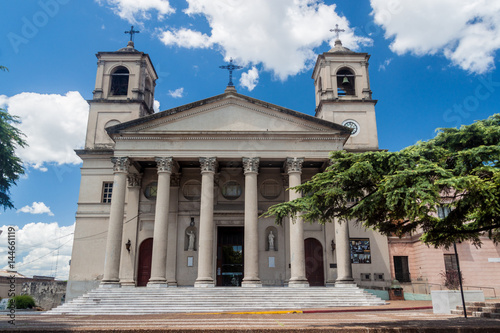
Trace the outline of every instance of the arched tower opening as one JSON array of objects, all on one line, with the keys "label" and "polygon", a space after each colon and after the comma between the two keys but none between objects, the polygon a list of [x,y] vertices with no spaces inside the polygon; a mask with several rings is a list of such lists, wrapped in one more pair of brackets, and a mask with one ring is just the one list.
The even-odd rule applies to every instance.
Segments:
[{"label": "arched tower opening", "polygon": [[114,96],[125,96],[128,94],[129,78],[129,71],[125,66],[120,66],[115,69],[111,75],[111,83],[110,94]]},{"label": "arched tower opening", "polygon": [[347,68],[341,68],[337,73],[336,78],[337,76],[337,88],[338,96],[352,96],[356,95],[355,92],[355,76],[353,72],[349,69]]}]

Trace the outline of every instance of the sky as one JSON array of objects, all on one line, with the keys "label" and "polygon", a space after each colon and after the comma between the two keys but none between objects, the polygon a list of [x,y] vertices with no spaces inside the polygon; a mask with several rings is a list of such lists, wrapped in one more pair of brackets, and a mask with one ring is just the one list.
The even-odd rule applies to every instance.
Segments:
[{"label": "sky", "polygon": [[159,76],[155,92],[155,110],[165,110],[223,93],[228,81],[228,72],[219,68],[232,58],[242,69],[234,72],[233,81],[239,93],[311,115],[315,110],[314,87],[311,72],[318,55],[332,48],[336,35],[330,31],[337,24],[346,31],[340,34],[343,45],[353,50],[370,54],[370,79],[373,98],[378,100],[376,107],[379,148],[394,151],[433,137],[437,128],[466,125],[499,112],[497,105],[500,98],[500,72],[498,68],[500,41],[500,0],[374,0],[366,1],[272,0],[27,0],[5,2],[0,13],[0,64],[9,70],[0,73],[0,107],[21,118],[19,126],[30,146],[16,151],[25,163],[26,173],[10,191],[16,209],[0,211],[0,269],[7,269],[7,227],[16,226],[16,271],[26,275],[45,275],[67,280],[78,198],[81,161],[73,151],[83,147],[89,106],[86,101],[92,98],[97,68],[95,54],[101,51],[115,51],[126,46],[129,36],[123,32],[132,26],[141,32],[134,36],[136,49],[149,54]]}]

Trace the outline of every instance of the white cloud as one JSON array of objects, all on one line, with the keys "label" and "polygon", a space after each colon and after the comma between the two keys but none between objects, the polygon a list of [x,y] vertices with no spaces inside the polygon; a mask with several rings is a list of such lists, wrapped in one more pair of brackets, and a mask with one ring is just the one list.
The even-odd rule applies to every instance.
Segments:
[{"label": "white cloud", "polygon": [[166,46],[172,45],[176,45],[180,47],[189,48],[207,48],[211,47],[213,43],[208,35],[202,33],[197,31],[182,28],[182,29],[175,30],[171,31],[167,30],[160,33],[160,39]]},{"label": "white cloud", "polygon": [[154,112],[160,112],[160,103],[159,101],[155,99],[153,105]]},{"label": "white cloud", "polygon": [[[21,228],[16,227],[15,237],[16,247],[16,262],[15,269],[20,273],[29,276],[35,275],[54,276],[58,279],[68,279],[69,273],[69,262],[71,255],[73,240],[74,224],[70,226],[59,226],[57,222],[49,223],[42,223],[30,223]],[[0,267],[7,270],[7,246],[0,246]],[[2,226],[0,229],[4,231],[0,234],[0,244],[7,244],[8,230],[8,226]]]},{"label": "white cloud", "polygon": [[392,58],[388,58],[390,59],[386,59],[383,63],[379,65],[379,69],[378,69],[379,71],[384,70],[385,70],[388,65],[392,62]]},{"label": "white cloud", "polygon": [[175,9],[170,4],[168,0],[96,0],[100,5],[107,3],[111,8],[115,14],[128,21],[129,23],[134,24],[140,23],[141,20],[149,20],[151,17],[151,11],[157,11],[158,15],[158,20],[162,20],[167,15],[174,13]]},{"label": "white cloud", "polygon": [[43,171],[47,170],[43,163],[72,164],[77,164],[81,161],[74,151],[75,148],[81,148],[84,144],[89,107],[88,104],[78,92],[68,92],[65,96],[54,94],[23,93],[10,97],[0,94],[0,107],[4,107],[13,115],[19,116],[21,121],[18,127],[26,136],[28,147],[18,149],[15,153],[26,163]]},{"label": "white cloud", "polygon": [[246,88],[250,91],[251,91],[255,88],[258,83],[259,76],[259,72],[255,66],[253,66],[248,72],[244,73],[242,73],[240,80],[240,85]]},{"label": "white cloud", "polygon": [[181,98],[183,97],[184,89],[185,88],[181,87],[173,91],[171,90],[168,91],[168,93],[171,97],[176,98]]},{"label": "white cloud", "polygon": [[337,14],[335,5],[327,5],[318,0],[276,0],[272,1],[264,0],[241,1],[227,0],[187,0],[189,6],[184,12],[193,17],[201,14],[208,22],[211,30],[209,34],[187,28],[173,29],[160,32],[160,40],[166,45],[174,45],[187,48],[204,48],[213,47],[221,50],[227,60],[232,57],[241,65],[255,64],[262,64],[263,70],[272,71],[279,79],[284,80],[289,76],[302,72],[311,68],[316,60],[315,48],[328,41],[333,48],[335,36],[330,30],[337,24],[347,32],[342,35],[343,44],[347,47],[355,49],[361,44],[368,44],[371,40],[355,35],[346,18]]},{"label": "white cloud", "polygon": [[33,202],[31,206],[28,205],[23,207],[16,212],[21,212],[33,214],[48,214],[49,216],[53,216],[55,215],[51,212],[50,207],[48,207],[42,202]]},{"label": "white cloud", "polygon": [[418,1],[404,0],[391,1],[381,0],[371,0],[372,12],[375,22],[385,29],[385,37],[392,40],[391,50],[400,55],[407,53],[418,55],[427,55],[442,54],[454,64],[465,70],[476,73],[483,73],[494,68],[494,59],[495,53],[500,47],[500,1],[472,0],[422,0]]}]

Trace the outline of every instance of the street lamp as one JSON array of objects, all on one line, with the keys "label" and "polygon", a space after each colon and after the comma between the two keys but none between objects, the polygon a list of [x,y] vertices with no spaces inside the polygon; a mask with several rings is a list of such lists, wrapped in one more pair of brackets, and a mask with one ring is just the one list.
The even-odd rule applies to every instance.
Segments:
[{"label": "street lamp", "polygon": [[[464,317],[467,318],[466,308],[463,289],[461,272],[460,267],[458,254],[455,240],[453,243],[454,247],[455,256],[457,264],[458,275],[460,287],[462,302],[464,314]],[[438,217],[441,219],[445,219],[449,214],[451,212],[451,208],[448,206],[443,206],[441,205],[437,207],[437,209]]]}]

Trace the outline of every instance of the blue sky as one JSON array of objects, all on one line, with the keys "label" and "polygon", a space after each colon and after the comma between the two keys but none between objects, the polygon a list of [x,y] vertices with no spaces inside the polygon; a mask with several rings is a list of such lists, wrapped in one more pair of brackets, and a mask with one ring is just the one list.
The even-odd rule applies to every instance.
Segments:
[{"label": "blue sky", "polygon": [[[314,114],[314,89],[311,70],[317,55],[330,49],[336,36],[329,31],[337,24],[347,31],[340,36],[345,47],[371,54],[369,71],[373,98],[377,99],[377,123],[380,148],[394,151],[432,137],[436,128],[460,126],[499,112],[497,106],[500,95],[500,73],[497,67],[500,44],[500,3],[477,0],[396,0],[346,1],[286,0],[181,0],[177,1],[157,0],[30,0],[4,3],[0,15],[0,64],[9,68],[9,72],[0,72],[0,106],[21,118],[20,128],[27,136],[30,147],[17,153],[26,161],[27,173],[11,191],[16,210],[0,211],[0,226],[14,225],[18,226],[18,271],[27,275],[55,275],[59,278],[67,278],[80,177],[80,162],[73,149],[82,147],[86,128],[87,100],[92,98],[96,72],[96,52],[114,51],[126,45],[129,36],[123,33],[132,25],[141,32],[135,36],[135,48],[149,54],[159,76],[155,96],[160,111],[222,93],[228,82],[227,72],[218,68],[231,57],[244,68],[235,72],[234,81],[239,93],[308,114]],[[6,264],[5,233],[0,238],[0,268]]]}]

